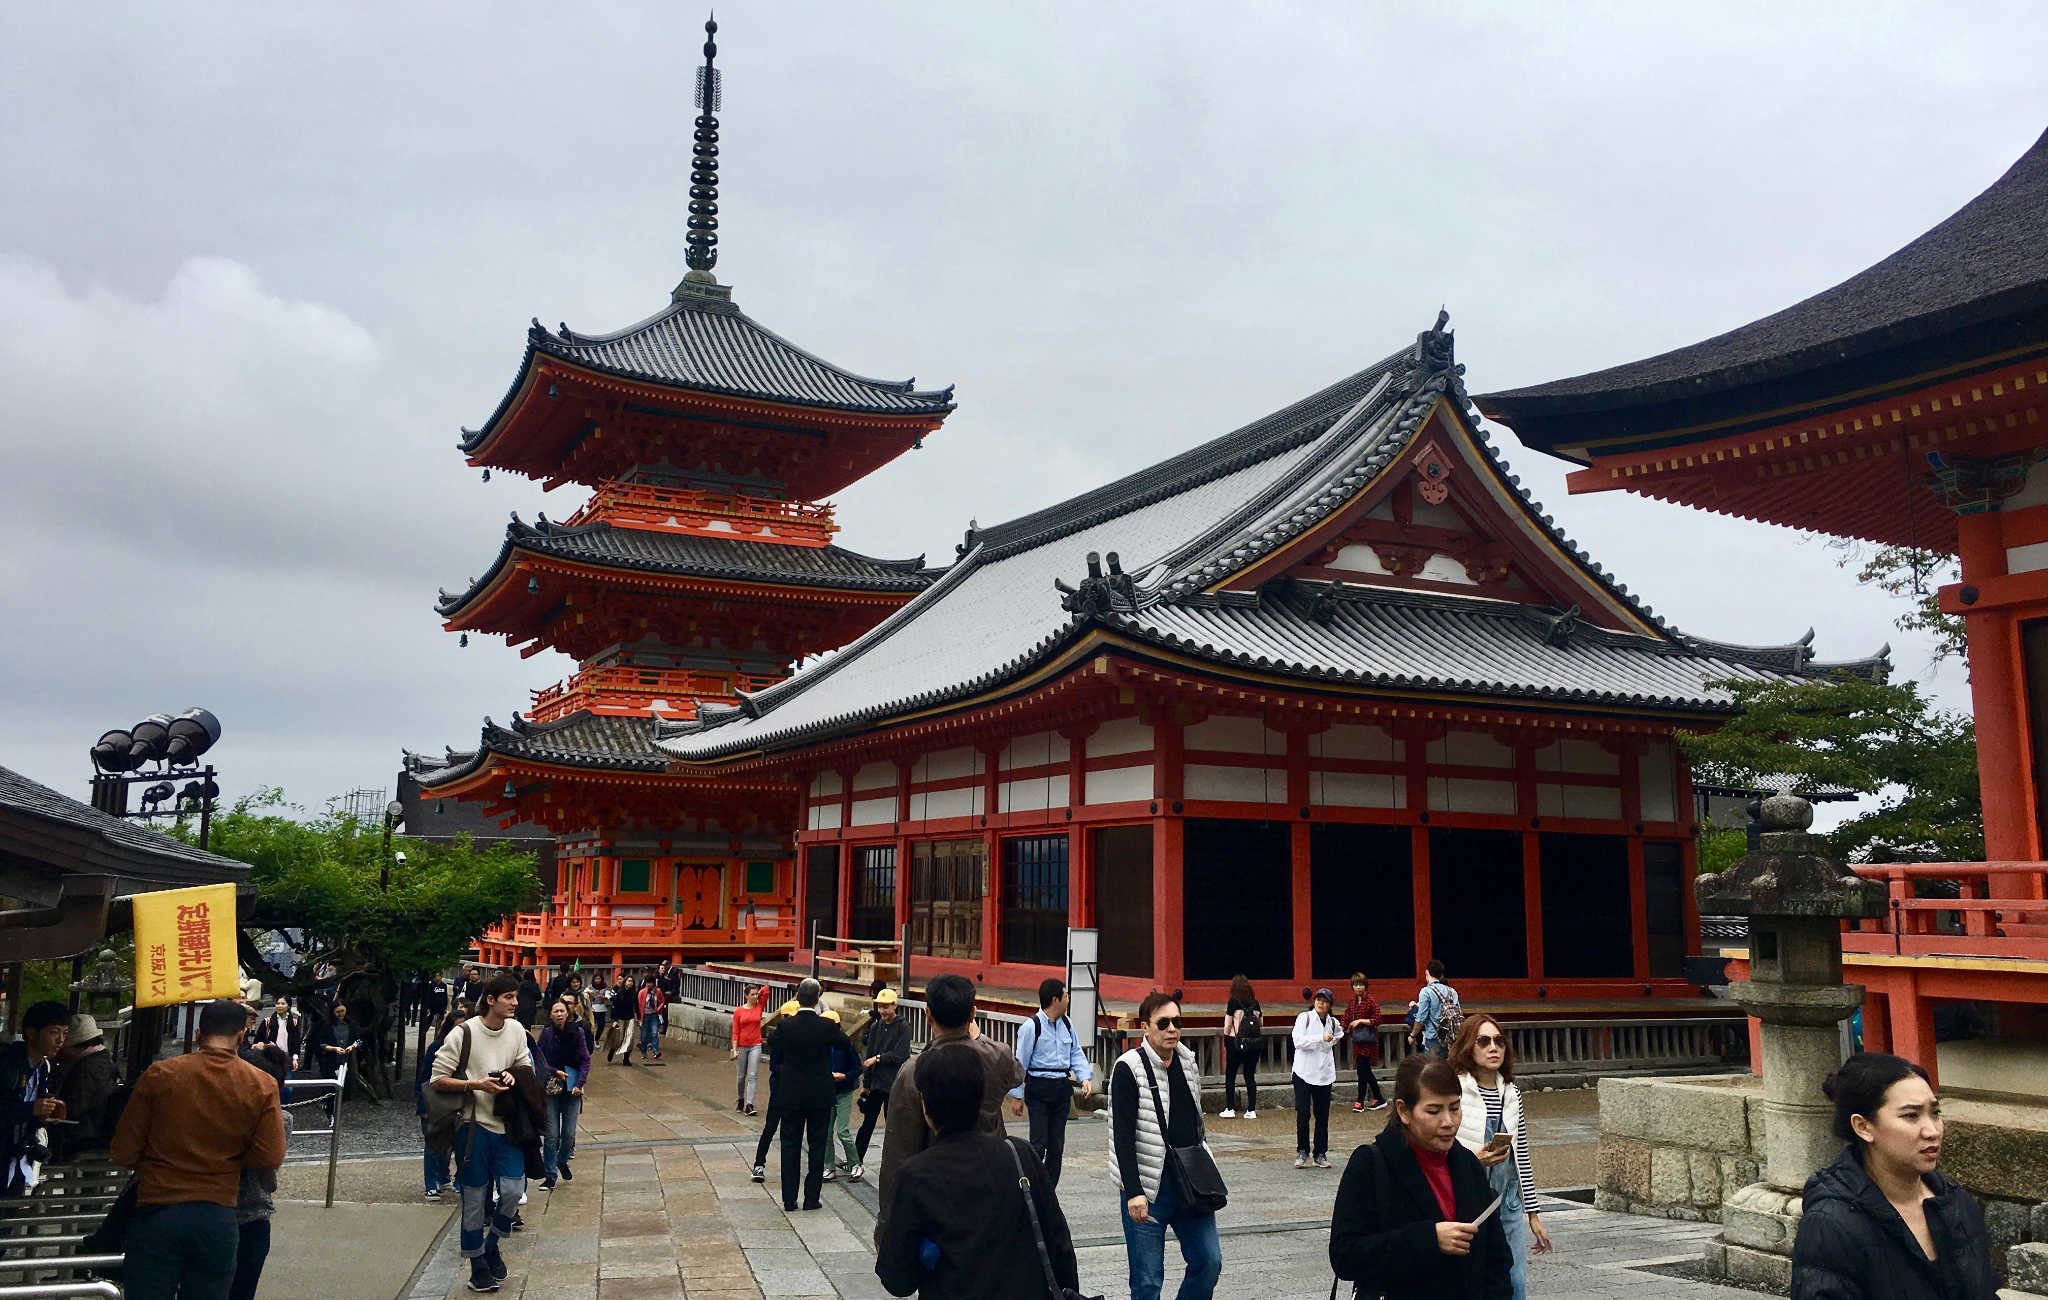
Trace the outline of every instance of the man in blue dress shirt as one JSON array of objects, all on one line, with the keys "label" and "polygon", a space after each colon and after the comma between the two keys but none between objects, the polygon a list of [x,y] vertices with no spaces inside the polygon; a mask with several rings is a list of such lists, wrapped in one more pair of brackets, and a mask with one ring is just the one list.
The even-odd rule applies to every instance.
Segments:
[{"label": "man in blue dress shirt", "polygon": [[1040,1012],[1019,1029],[1016,1056],[1025,1069],[1025,1081],[1010,1093],[1012,1115],[1029,1113],[1029,1142],[1039,1156],[1049,1183],[1056,1186],[1059,1179],[1074,1078],[1078,1079],[1082,1098],[1092,1094],[1092,1068],[1068,1017],[1069,997],[1062,980],[1048,977],[1039,987]]}]

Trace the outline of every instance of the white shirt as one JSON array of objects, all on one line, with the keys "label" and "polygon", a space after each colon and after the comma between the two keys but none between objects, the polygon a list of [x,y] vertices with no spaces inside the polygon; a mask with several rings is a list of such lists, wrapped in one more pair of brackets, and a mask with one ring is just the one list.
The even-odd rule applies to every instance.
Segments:
[{"label": "white shirt", "polygon": [[[1319,1016],[1314,1010],[1305,1010],[1297,1016],[1292,1033],[1294,1052],[1292,1073],[1306,1083],[1319,1086],[1333,1085],[1337,1079],[1334,1055],[1335,1039],[1341,1035],[1341,1022],[1334,1013],[1328,1016]],[[1325,1034],[1331,1035],[1332,1042],[1322,1041]]]}]

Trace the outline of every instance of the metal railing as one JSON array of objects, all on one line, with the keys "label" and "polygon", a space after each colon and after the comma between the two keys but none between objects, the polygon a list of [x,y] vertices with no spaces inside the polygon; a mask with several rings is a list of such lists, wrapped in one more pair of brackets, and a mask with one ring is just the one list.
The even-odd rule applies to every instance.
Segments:
[{"label": "metal railing", "polygon": [[[1504,1021],[1519,1076],[1715,1069],[1747,1061],[1747,1019],[1740,1014],[1697,1017]],[[685,969],[682,1000],[713,1010],[731,1010],[744,997],[746,988],[765,982],[756,978]],[[1224,1035],[1220,1026],[1184,1029],[1181,1040],[1194,1052],[1201,1075],[1212,1080],[1223,1074]],[[1292,1071],[1292,1017],[1283,1023],[1265,1025],[1262,1034],[1264,1068],[1259,1076],[1283,1079]],[[976,1007],[974,1018],[980,1033],[1014,1051],[1020,1029],[1030,1016]],[[1099,1072],[1136,1042],[1140,1031],[1098,1025],[1090,1056]],[[1394,1069],[1407,1054],[1406,1026],[1400,1022],[1380,1026],[1381,1069]],[[898,1001],[899,1014],[910,1023],[913,1048],[920,1051],[932,1036],[928,1010],[922,1001],[905,998]],[[781,996],[795,985],[770,982]]]},{"label": "metal railing", "polygon": [[[288,1145],[292,1138],[326,1136],[328,1140],[326,1189],[324,1207],[333,1207],[338,1169],[339,1142],[342,1122],[341,1085],[333,1079],[295,1079],[286,1081],[284,1108],[287,1114],[286,1132]],[[323,1102],[332,1097],[333,1103],[326,1128],[300,1128],[290,1117],[295,1110]],[[314,1095],[295,1099],[291,1094],[303,1091]]]},{"label": "metal railing", "polygon": [[99,1271],[118,1269],[124,1261],[120,1254],[83,1254],[81,1248],[102,1222],[129,1176],[128,1171],[95,1154],[65,1164],[45,1166],[36,1187],[24,1196],[0,1202],[0,1279],[27,1278],[26,1282],[0,1283],[0,1299],[25,1300],[29,1297],[120,1296],[120,1289],[91,1275]]}]

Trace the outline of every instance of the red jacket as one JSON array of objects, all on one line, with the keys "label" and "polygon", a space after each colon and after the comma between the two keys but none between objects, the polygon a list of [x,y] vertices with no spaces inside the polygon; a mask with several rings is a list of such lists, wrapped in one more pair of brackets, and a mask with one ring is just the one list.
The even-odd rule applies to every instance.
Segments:
[{"label": "red jacket", "polygon": [[[1351,1031],[1349,1027],[1353,1021],[1365,1019],[1376,1031],[1381,1022],[1381,1008],[1376,1000],[1368,994],[1352,998],[1341,1018],[1346,1026],[1345,1039],[1350,1042]],[[1376,1032],[1368,1043],[1352,1043],[1353,1059],[1361,1059],[1369,1064],[1377,1064],[1379,1060],[1380,1046]]]},{"label": "red jacket", "polygon": [[639,1007],[642,1017],[659,1016],[667,1004],[667,1000],[658,986],[650,985],[642,989],[639,996]]},{"label": "red jacket", "polygon": [[734,1048],[742,1050],[763,1045],[762,1024],[769,991],[765,985],[756,999],[735,1008],[732,1017],[732,1044]]}]

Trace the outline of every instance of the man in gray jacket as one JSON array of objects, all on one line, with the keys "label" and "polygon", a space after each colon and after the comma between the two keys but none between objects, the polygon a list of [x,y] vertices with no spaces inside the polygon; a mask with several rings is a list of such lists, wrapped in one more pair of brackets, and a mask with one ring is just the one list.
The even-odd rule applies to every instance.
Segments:
[{"label": "man in gray jacket", "polygon": [[878,1190],[881,1209],[874,1234],[878,1244],[882,1239],[890,1201],[891,1179],[907,1159],[932,1145],[935,1138],[924,1118],[916,1076],[918,1063],[933,1051],[972,1050],[980,1054],[984,1068],[984,1089],[976,1131],[996,1137],[1005,1133],[1001,1109],[1006,1093],[1023,1083],[1023,1068],[1012,1051],[982,1036],[973,1020],[976,992],[974,984],[962,975],[946,974],[934,978],[925,988],[925,1001],[934,1031],[921,1054],[913,1056],[898,1072],[890,1090]]}]

